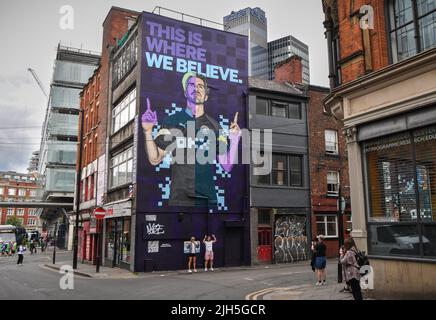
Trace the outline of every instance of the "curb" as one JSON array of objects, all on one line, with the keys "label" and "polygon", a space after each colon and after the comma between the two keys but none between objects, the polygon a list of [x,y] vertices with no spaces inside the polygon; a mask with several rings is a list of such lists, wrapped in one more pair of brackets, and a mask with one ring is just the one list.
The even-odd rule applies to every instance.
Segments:
[{"label": "curb", "polygon": [[[85,273],[77,271],[73,271],[74,274],[80,276],[90,278],[94,278],[93,276],[87,273]],[[49,264],[44,264],[43,267],[49,268],[55,270],[60,271],[60,267],[51,265]]]}]

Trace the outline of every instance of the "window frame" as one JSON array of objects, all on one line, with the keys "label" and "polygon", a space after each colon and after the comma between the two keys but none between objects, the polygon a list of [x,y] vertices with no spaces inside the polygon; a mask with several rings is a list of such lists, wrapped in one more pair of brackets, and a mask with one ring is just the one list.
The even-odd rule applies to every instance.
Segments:
[{"label": "window frame", "polygon": [[[133,182],[133,146],[130,147],[115,155],[110,159],[109,168],[109,189],[113,189],[127,185]],[[119,167],[125,164],[126,174],[124,183],[119,183]],[[116,167],[118,173],[117,178],[117,182],[115,185],[113,182],[113,171]],[[131,162],[132,172],[131,176],[127,169],[129,166],[129,162]]]},{"label": "window frame", "polygon": [[[111,111],[112,125],[111,131],[113,135],[123,128],[135,118],[136,114],[137,96],[136,87],[131,90],[115,105],[113,107]],[[124,116],[126,117],[125,122],[122,122]],[[134,112],[129,109],[133,108]]]},{"label": "window frame", "polygon": [[[327,129],[324,131],[325,145],[325,153],[329,155],[335,155],[335,156],[339,155],[339,138],[338,131],[333,129]],[[334,133],[335,139],[336,140],[332,141],[327,140],[327,132]],[[335,146],[335,150],[328,150],[328,144],[329,142],[331,147],[332,142],[333,142]]]},{"label": "window frame", "polygon": [[[411,2],[412,17],[410,21],[404,23],[398,26],[397,27],[395,20],[396,14],[395,8],[396,0],[391,0],[387,2],[387,12],[388,12],[386,20],[387,20],[387,34],[389,39],[390,55],[393,63],[397,63],[412,57],[425,51],[436,47],[436,42],[431,46],[427,48],[423,49],[422,41],[423,41],[421,32],[420,23],[422,21],[426,18],[434,14],[436,15],[436,7],[433,9],[425,13],[420,15],[419,12],[417,0],[410,0]],[[411,30],[413,34],[414,42],[414,48],[415,52],[400,59],[398,51],[398,40],[397,33],[399,30],[412,26]]]},{"label": "window frame", "polygon": [[[316,214],[315,218],[316,230],[316,231],[319,236],[318,231],[318,224],[323,224],[324,226],[324,232],[323,234],[326,239],[334,239],[339,237],[338,222],[338,216],[333,214]],[[334,221],[335,227],[335,235],[328,235],[328,223],[333,224],[332,222],[328,222],[328,217],[334,217],[335,223]],[[318,219],[319,217],[323,217],[323,221],[319,222]]]},{"label": "window frame", "polygon": [[[340,180],[340,172],[338,171],[329,170],[328,172],[327,170],[327,177],[326,175],[327,183],[327,196],[330,197],[337,197],[339,196]],[[337,177],[336,183],[337,187],[337,191],[335,192],[329,191],[329,185],[332,183],[329,183],[329,174],[331,173],[335,173]]]},{"label": "window frame", "polygon": [[[304,165],[303,163],[304,155],[292,154],[281,153],[277,153],[273,152],[270,159],[266,160],[271,162],[271,172],[266,175],[261,176],[269,176],[269,183],[258,183],[258,176],[252,175],[255,187],[256,186],[264,187],[293,188],[304,188],[304,176],[303,178],[304,170]],[[282,156],[286,157],[286,184],[280,185],[273,183],[274,179],[273,175],[275,171],[282,171],[284,170],[274,169],[274,162],[273,160],[274,156]],[[298,158],[300,166],[300,171],[293,171],[291,167],[291,158]],[[299,184],[293,184],[292,173],[298,173],[300,177]]]},{"label": "window frame", "polygon": [[[387,135],[362,142],[362,157],[364,184],[364,194],[366,210],[365,218],[368,235],[368,245],[370,240],[370,234],[373,228],[378,226],[383,227],[407,226],[416,228],[416,236],[419,237],[419,255],[394,253],[386,253],[382,254],[375,252],[371,252],[371,247],[368,248],[368,254],[377,257],[387,257],[390,259],[417,261],[436,261],[436,256],[426,255],[424,251],[424,243],[422,238],[425,236],[424,230],[426,226],[436,226],[436,220],[431,221],[423,220],[421,216],[420,197],[419,191],[415,187],[414,192],[415,200],[417,204],[416,208],[417,218],[413,220],[396,221],[390,220],[381,221],[374,220],[371,196],[370,191],[370,174],[369,170],[368,157],[365,151],[366,145],[371,145],[384,140],[391,139],[397,136],[402,138],[399,140],[401,140],[408,135],[411,141],[409,151],[411,154],[412,168],[412,172],[414,172],[414,179],[417,178],[416,170],[419,165],[416,155],[416,143],[415,138],[421,136],[418,133],[429,129],[436,128],[434,124]],[[384,185],[384,181],[380,182]]]},{"label": "window frame", "polygon": [[[255,114],[259,116],[266,116],[270,117],[286,119],[295,120],[303,120],[302,102],[294,101],[284,101],[277,99],[270,99],[260,96],[256,96]],[[273,115],[273,104],[284,106],[285,112],[285,116]],[[266,113],[258,113],[258,101],[262,101],[266,103]],[[298,107],[298,118],[292,117],[290,110],[291,106]]]}]

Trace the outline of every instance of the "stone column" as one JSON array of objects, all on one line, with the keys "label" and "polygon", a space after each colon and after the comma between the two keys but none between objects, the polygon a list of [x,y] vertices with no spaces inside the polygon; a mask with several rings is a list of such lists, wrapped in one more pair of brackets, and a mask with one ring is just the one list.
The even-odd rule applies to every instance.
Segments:
[{"label": "stone column", "polygon": [[357,140],[357,127],[351,127],[344,129],[344,131],[346,137],[348,153],[349,174],[350,180],[350,191],[352,215],[352,235],[359,249],[368,252],[365,202],[364,190],[363,165],[361,154],[361,148]]}]

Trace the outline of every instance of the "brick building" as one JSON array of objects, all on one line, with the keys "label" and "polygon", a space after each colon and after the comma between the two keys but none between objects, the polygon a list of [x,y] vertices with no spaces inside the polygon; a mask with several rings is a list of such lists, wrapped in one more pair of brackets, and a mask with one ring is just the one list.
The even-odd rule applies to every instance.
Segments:
[{"label": "brick building", "polygon": [[[135,23],[138,13],[130,10],[112,7],[103,23],[103,31],[101,57],[100,64],[80,94],[80,106],[82,111],[79,123],[79,131],[83,118],[82,149],[78,156],[82,155],[81,164],[80,201],[79,209],[80,213],[78,251],[80,261],[96,263],[97,251],[97,233],[103,231],[103,226],[99,225],[93,214],[94,208],[103,206],[106,201],[108,164],[106,159],[107,145],[107,121],[111,116],[108,104],[108,96],[110,89],[110,66],[111,50],[121,42],[129,29]],[[72,213],[71,219],[75,222],[75,213]]]},{"label": "brick building", "polygon": [[324,100],[325,109],[342,122],[346,136],[349,164],[353,230],[352,235],[360,249],[367,251],[371,260],[375,297],[390,298],[425,298],[434,297],[436,293],[436,209],[436,114],[436,6],[434,1],[407,0],[403,1],[367,1],[323,0],[325,18],[324,24],[329,51],[329,73],[331,92]]},{"label": "brick building", "polygon": [[8,224],[8,219],[12,217],[17,217],[23,227],[30,231],[35,230],[41,231],[40,220],[35,208],[18,208],[14,207],[13,202],[17,202],[36,201],[37,189],[36,179],[35,175],[23,174],[9,171],[7,172],[0,172],[0,201],[11,202],[11,206],[7,208],[0,208],[0,224]]},{"label": "brick building", "polygon": [[[328,88],[310,85],[302,85],[302,70],[301,57],[293,56],[280,63],[275,67],[275,81],[296,85],[307,98],[307,114],[310,186],[311,210],[312,215],[311,220],[312,237],[323,234],[326,240],[328,257],[337,257],[339,248],[340,219],[342,219],[343,238],[347,236],[351,229],[351,218],[347,154],[345,139],[342,133],[342,124],[325,111],[323,104],[323,100],[329,92]],[[339,218],[338,207],[339,198],[344,198],[346,205],[344,214]]]}]

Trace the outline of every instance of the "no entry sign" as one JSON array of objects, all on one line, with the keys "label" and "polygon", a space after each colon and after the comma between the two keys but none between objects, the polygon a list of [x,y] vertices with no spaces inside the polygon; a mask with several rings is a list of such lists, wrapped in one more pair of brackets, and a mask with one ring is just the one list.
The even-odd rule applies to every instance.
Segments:
[{"label": "no entry sign", "polygon": [[103,208],[99,207],[94,210],[94,214],[96,219],[104,219],[105,215],[106,215],[106,211]]}]

